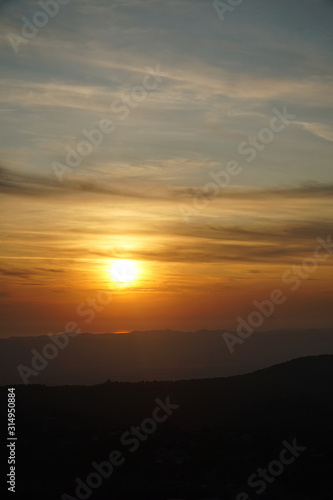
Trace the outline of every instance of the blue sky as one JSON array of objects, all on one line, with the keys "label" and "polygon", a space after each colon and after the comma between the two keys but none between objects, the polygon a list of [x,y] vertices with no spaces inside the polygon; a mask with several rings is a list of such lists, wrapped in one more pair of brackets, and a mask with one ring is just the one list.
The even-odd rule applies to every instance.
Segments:
[{"label": "blue sky", "polygon": [[[178,166],[179,177],[172,171],[173,181],[177,184],[200,185],[206,176],[201,165],[213,161],[220,165],[237,155],[237,145],[250,134],[254,134],[267,123],[272,114],[272,108],[286,105],[297,117],[297,121],[264,152],[238,182],[247,185],[297,184],[310,179],[330,183],[330,158],[328,153],[333,137],[331,121],[332,103],[332,42],[331,27],[333,2],[319,1],[276,2],[272,1],[243,2],[221,22],[211,2],[182,1],[78,2],[72,0],[60,8],[59,13],[26,44],[21,44],[17,56],[6,38],[6,32],[21,33],[23,15],[31,20],[34,13],[40,9],[36,2],[12,2],[2,6],[2,89],[1,104],[4,127],[2,138],[3,156],[14,166],[38,170],[46,175],[54,157],[60,156],[66,145],[79,139],[82,127],[91,128],[103,117],[111,117],[110,104],[116,97],[140,83],[145,66],[160,64],[161,69],[171,75],[119,128],[115,140],[111,140],[85,165],[91,175],[97,164],[107,162],[110,149],[116,161],[131,161],[132,157],[143,162],[196,159],[198,167],[189,174]],[[321,167],[313,171],[313,156]]]}]

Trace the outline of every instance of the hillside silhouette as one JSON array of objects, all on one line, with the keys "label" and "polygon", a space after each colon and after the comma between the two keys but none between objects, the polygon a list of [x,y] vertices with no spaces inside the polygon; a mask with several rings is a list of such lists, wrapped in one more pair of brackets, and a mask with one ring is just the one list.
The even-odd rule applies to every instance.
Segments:
[{"label": "hillside silhouette", "polygon": [[[65,492],[75,498],[75,479],[79,477],[83,479],[91,472],[91,463],[103,461],[112,450],[122,450],[127,459],[101,487],[93,491],[91,499],[201,499],[206,498],[235,499],[240,492],[247,491],[250,499],[258,497],[247,487],[247,478],[260,467],[264,466],[277,457],[284,441],[296,441],[307,450],[259,496],[263,499],[310,500],[327,500],[332,498],[331,478],[333,435],[332,431],[333,403],[331,392],[333,377],[333,356],[324,355],[298,359],[249,374],[231,377],[194,380],[140,382],[136,383],[106,381],[94,386],[68,386],[18,385],[16,389],[18,424],[20,477],[17,498],[59,499]],[[165,402],[169,396],[171,403],[179,406],[140,446],[134,454],[125,450],[121,440],[123,433],[152,415],[157,399]],[[1,386],[1,402],[6,400],[6,388]]]}]

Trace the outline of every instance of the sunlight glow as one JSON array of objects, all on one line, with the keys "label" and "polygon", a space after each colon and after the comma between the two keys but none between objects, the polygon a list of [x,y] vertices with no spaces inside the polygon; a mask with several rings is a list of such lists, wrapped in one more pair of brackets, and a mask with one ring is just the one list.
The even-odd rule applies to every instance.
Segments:
[{"label": "sunlight glow", "polygon": [[114,260],[111,267],[111,274],[112,280],[116,283],[120,285],[129,285],[137,279],[138,273],[138,266],[136,262],[132,260],[118,259],[120,260]]}]

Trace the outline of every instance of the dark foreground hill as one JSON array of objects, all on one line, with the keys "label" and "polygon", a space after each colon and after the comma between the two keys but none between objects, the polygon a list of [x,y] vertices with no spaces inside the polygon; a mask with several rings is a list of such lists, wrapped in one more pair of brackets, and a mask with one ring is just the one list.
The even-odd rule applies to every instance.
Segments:
[{"label": "dark foreground hill", "polygon": [[[249,374],[226,378],[164,382],[118,383],[108,382],[94,386],[67,386],[51,387],[36,385],[16,387],[18,451],[17,493],[15,499],[70,499],[77,498],[150,500],[216,498],[226,500],[272,499],[297,500],[331,500],[333,491],[331,472],[333,465],[333,400],[332,396],[333,368],[333,356],[317,356],[299,359]],[[106,479],[96,474],[96,467],[109,460],[110,453],[118,449],[123,460]],[[295,458],[288,452],[288,465],[279,464],[279,458],[286,447],[296,447]],[[256,475],[259,468],[266,469],[268,480],[258,479]],[[7,389],[3,386],[0,390],[1,404],[5,402]],[[90,481],[97,481],[100,477],[99,487],[87,486]],[[251,475],[256,487],[249,485],[248,479]],[[141,435],[133,434],[136,425]],[[79,479],[82,489],[76,492]],[[5,422],[1,421],[1,428],[5,429]]]},{"label": "dark foreground hill", "polygon": [[223,331],[211,331],[204,330],[196,332],[178,332],[168,331],[134,332],[126,334],[83,334],[67,339],[67,345],[59,349],[48,336],[0,339],[0,385],[24,383],[17,367],[24,373],[31,369],[25,380],[30,384],[63,385],[68,384],[82,384],[89,385],[101,383],[108,379],[126,381],[155,380],[168,380],[221,377],[250,372],[299,357],[323,354],[333,354],[333,335],[331,330],[279,331],[255,333],[242,344],[236,344],[232,355],[222,337]]}]

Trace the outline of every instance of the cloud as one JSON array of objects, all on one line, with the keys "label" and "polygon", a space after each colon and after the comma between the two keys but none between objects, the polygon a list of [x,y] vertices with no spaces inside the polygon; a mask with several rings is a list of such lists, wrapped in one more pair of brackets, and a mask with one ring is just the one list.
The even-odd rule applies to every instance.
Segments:
[{"label": "cloud", "polygon": [[[194,263],[248,263],[285,265],[299,263],[299,260],[307,256],[313,252],[313,245],[316,246],[316,241],[312,242],[312,248],[310,244],[297,246],[293,245],[281,247],[281,243],[273,245],[270,243],[257,245],[254,241],[249,240],[246,244],[241,245],[236,243],[226,242],[221,239],[221,243],[201,243],[197,241],[195,244],[189,242],[181,245],[175,245],[171,244],[166,247],[164,251],[144,250],[140,250],[133,252],[131,258],[138,260],[171,263],[183,263],[187,264]],[[93,251],[92,255],[106,259],[114,258],[113,252],[103,252]]]},{"label": "cloud", "polygon": [[[65,179],[61,184],[54,178],[15,170],[0,166],[0,192],[9,195],[48,198],[63,196],[73,193],[90,193],[98,195],[139,199],[173,201],[190,199],[198,195],[203,188],[168,186],[165,190],[158,185],[158,179],[154,187],[150,182],[150,191],[146,191],[146,180],[143,176],[140,184],[140,177],[135,176],[137,183],[137,189],[125,187],[120,178],[108,177],[104,183],[89,179],[89,177],[74,175]],[[217,198],[228,199],[258,200],[269,198],[304,198],[331,197],[333,193],[333,184],[326,184],[313,181],[305,183],[302,186],[258,189],[248,188],[239,188],[231,187],[227,189],[222,189]],[[197,166],[199,162],[184,160],[183,165]],[[215,161],[204,165],[210,167],[215,165]],[[170,166],[170,161],[165,161],[166,166]],[[164,162],[158,162],[160,168]],[[176,165],[180,163],[176,160]]]},{"label": "cloud", "polygon": [[25,270],[7,269],[1,269],[0,267],[0,274],[4,276],[16,277],[24,279],[29,279],[31,275],[31,272]]},{"label": "cloud", "polygon": [[154,199],[159,199],[158,194],[151,193],[148,195],[143,191],[135,190],[130,188],[116,187],[98,182],[82,178],[74,179],[67,178],[61,183],[57,180],[45,176],[20,172],[8,169],[4,167],[0,167],[0,191],[4,194],[18,196],[25,196],[37,198],[45,198],[50,199],[62,196],[67,196],[74,193],[89,193],[97,195],[124,197],[139,199],[147,198]]},{"label": "cloud", "polygon": [[316,136],[324,139],[328,141],[333,142],[333,126],[329,124],[314,122],[296,122],[300,125],[306,130]]},{"label": "cloud", "polygon": [[[294,199],[326,197],[330,199],[333,194],[333,184],[326,184],[313,181],[311,182],[304,183],[300,186],[275,188],[253,188],[235,187],[235,186],[225,189],[222,188],[216,197],[212,200],[212,204],[219,199],[257,200],[276,198]],[[200,196],[200,192],[204,196],[206,191],[202,188],[184,187],[180,188],[176,188],[175,191],[179,196],[192,199]]]},{"label": "cloud", "polygon": [[[183,225],[176,222],[160,222],[159,227],[159,236],[158,243],[153,237],[153,233],[148,229],[146,233],[146,241],[150,243],[141,248],[123,249],[122,258],[149,261],[183,263],[212,263],[227,262],[231,263],[284,264],[295,264],[305,257],[311,256],[317,244],[316,239],[320,236],[325,238],[332,233],[331,222],[320,219],[314,219],[308,222],[300,221],[296,223],[292,221],[280,221],[276,223],[253,224],[249,227],[244,225],[203,224]],[[120,257],[114,248],[106,251],[95,248],[87,251],[96,258],[110,259]],[[145,233],[144,229],[137,234],[142,238]],[[130,236],[129,231],[126,236]],[[325,265],[330,265],[326,261]]]}]

